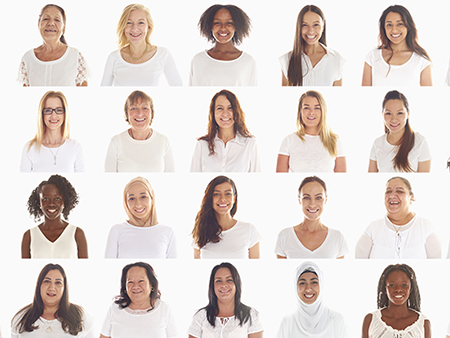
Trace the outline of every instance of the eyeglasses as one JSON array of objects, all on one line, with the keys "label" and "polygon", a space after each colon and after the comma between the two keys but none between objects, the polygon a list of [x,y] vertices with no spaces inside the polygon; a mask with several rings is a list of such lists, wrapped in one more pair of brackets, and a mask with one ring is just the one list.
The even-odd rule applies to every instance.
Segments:
[{"label": "eyeglasses", "polygon": [[65,109],[61,107],[59,108],[54,109],[52,108],[45,108],[42,110],[42,114],[45,115],[51,115],[54,111],[57,115],[61,115],[65,113]]}]

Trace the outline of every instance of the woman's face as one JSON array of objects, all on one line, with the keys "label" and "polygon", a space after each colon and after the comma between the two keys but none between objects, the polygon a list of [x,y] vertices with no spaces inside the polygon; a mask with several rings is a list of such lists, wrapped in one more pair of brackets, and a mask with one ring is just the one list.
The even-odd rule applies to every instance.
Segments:
[{"label": "woman's face", "polygon": [[127,273],[126,280],[126,291],[132,303],[136,304],[140,304],[150,302],[150,297],[152,286],[148,278],[147,273],[145,268],[136,266],[129,269]]},{"label": "woman's face", "polygon": [[216,98],[215,104],[214,111],[215,120],[220,129],[234,128],[234,112],[231,104],[229,100],[223,95],[221,95]]},{"label": "woman's face", "polygon": [[319,295],[320,291],[320,287],[318,278],[316,274],[310,272],[306,272],[301,275],[298,280],[297,289],[298,295],[303,302],[307,304],[313,304],[317,299]]},{"label": "woman's face", "polygon": [[327,200],[326,193],[324,189],[320,183],[312,181],[306,184],[301,189],[299,198],[299,202],[302,206],[302,208],[305,218],[312,221],[319,220],[325,206]]},{"label": "woman's face", "polygon": [[64,201],[60,192],[57,186],[53,184],[46,184],[41,188],[40,195],[40,207],[44,215],[47,220],[54,220],[59,219],[64,209]]},{"label": "woman's face", "polygon": [[148,129],[152,121],[152,112],[151,107],[149,102],[141,99],[139,99],[129,106],[127,111],[128,121],[131,126],[131,128],[138,131],[142,131]]},{"label": "woman's face", "polygon": [[232,39],[235,33],[235,28],[233,19],[229,10],[224,8],[218,10],[215,14],[213,21],[212,33],[217,43],[223,44],[228,43],[232,43]]},{"label": "woman's face", "polygon": [[234,280],[230,271],[228,268],[223,267],[223,268],[218,269],[214,277],[214,292],[217,297],[218,301],[234,301],[236,290]]},{"label": "woman's face", "polygon": [[316,135],[318,134],[322,113],[321,107],[318,101],[315,97],[310,96],[306,96],[302,102],[301,109],[301,113],[302,121],[304,125],[307,134]]},{"label": "woman's face", "polygon": [[410,278],[402,271],[392,271],[386,279],[386,293],[390,303],[397,306],[401,305],[406,304],[411,292],[411,285]]},{"label": "woman's face", "polygon": [[387,14],[385,22],[385,27],[386,35],[390,42],[397,45],[405,41],[406,37],[407,37],[408,31],[400,14],[395,12],[391,12]]},{"label": "woman's face", "polygon": [[222,215],[228,214],[233,207],[235,203],[235,194],[232,187],[230,183],[225,182],[215,186],[213,192],[213,209],[217,214]]},{"label": "woman's face", "polygon": [[48,272],[44,278],[40,287],[40,291],[41,297],[45,307],[50,307],[59,306],[62,296],[64,292],[64,279],[60,271],[55,269]]},{"label": "woman's face", "polygon": [[383,110],[383,114],[385,125],[389,132],[394,134],[399,132],[403,132],[407,121],[409,117],[409,113],[406,109],[402,100],[390,100],[386,102]]},{"label": "woman's face", "polygon": [[410,211],[410,206],[414,199],[414,197],[409,190],[405,183],[399,178],[396,178],[389,181],[386,186],[385,199],[385,205],[388,215],[407,215]]},{"label": "woman's face", "polygon": [[56,7],[50,6],[42,12],[39,21],[39,27],[40,33],[44,41],[48,40],[50,41],[59,40],[61,36],[64,32],[65,23],[64,23],[62,14]]},{"label": "woman's face", "polygon": [[127,192],[127,204],[128,208],[133,216],[137,219],[147,221],[151,214],[152,200],[146,188],[142,184],[138,183],[133,183],[129,188]]},{"label": "woman's face", "polygon": [[149,30],[149,26],[146,13],[142,10],[137,9],[130,12],[127,24],[124,30],[125,35],[130,43],[134,44],[138,44],[146,41],[146,36]]},{"label": "woman's face", "polygon": [[60,129],[64,122],[65,118],[65,113],[64,106],[61,99],[58,97],[50,97],[46,99],[44,106],[42,114],[43,114],[43,120],[46,127],[47,128],[52,130],[56,130]]},{"label": "woman's face", "polygon": [[318,43],[322,35],[324,28],[324,22],[320,15],[311,11],[309,11],[304,14],[301,25],[302,38],[308,45],[312,45]]}]

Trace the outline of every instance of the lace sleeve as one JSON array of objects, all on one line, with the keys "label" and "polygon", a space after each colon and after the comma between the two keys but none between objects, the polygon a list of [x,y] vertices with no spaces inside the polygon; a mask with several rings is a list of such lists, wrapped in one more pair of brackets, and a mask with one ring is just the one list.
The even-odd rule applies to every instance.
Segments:
[{"label": "lace sleeve", "polygon": [[26,65],[23,59],[22,60],[20,64],[19,71],[18,80],[20,84],[26,86],[30,86]]},{"label": "lace sleeve", "polygon": [[76,79],[75,81],[76,85],[80,85],[84,82],[87,82],[89,74],[88,75],[89,72],[87,64],[84,58],[80,52],[78,52],[77,67],[77,74]]}]

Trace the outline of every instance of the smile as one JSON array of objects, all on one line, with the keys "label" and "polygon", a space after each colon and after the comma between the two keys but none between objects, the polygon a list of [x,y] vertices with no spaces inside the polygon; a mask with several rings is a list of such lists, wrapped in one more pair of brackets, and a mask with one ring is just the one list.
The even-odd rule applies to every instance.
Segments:
[{"label": "smile", "polygon": [[397,205],[400,203],[398,202],[392,201],[388,203],[391,205]]},{"label": "smile", "polygon": [[133,38],[139,37],[143,34],[142,33],[136,34],[130,33],[130,36],[135,37]]},{"label": "smile", "polygon": [[230,34],[228,33],[219,33],[217,34],[221,37],[226,37]]},{"label": "smile", "polygon": [[394,38],[399,38],[401,35],[401,33],[397,34],[391,34],[391,37]]},{"label": "smile", "polygon": [[308,209],[306,210],[310,213],[316,213],[320,210],[318,209]]},{"label": "smile", "polygon": [[308,120],[312,120],[311,121],[316,119],[316,117],[312,116],[307,117]]},{"label": "smile", "polygon": [[137,213],[142,213],[147,209],[144,207],[140,209],[135,209],[133,210]]},{"label": "smile", "polygon": [[220,208],[224,208],[228,207],[229,204],[218,204],[216,205]]},{"label": "smile", "polygon": [[304,296],[306,299],[310,299],[314,298],[315,294],[315,293],[311,294],[304,294]]},{"label": "smile", "polygon": [[306,35],[307,38],[311,40],[315,39],[317,36],[318,35]]}]

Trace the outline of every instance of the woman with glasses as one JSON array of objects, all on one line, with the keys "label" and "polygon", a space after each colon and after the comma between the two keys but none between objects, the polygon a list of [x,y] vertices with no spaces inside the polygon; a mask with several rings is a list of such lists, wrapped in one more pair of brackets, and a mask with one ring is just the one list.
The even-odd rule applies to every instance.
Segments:
[{"label": "woman with glasses", "polygon": [[63,93],[58,91],[48,91],[42,98],[39,104],[36,136],[26,144],[23,150],[20,168],[20,172],[80,172],[84,171],[84,164],[82,148],[78,142],[70,138],[69,119],[67,101]]}]

